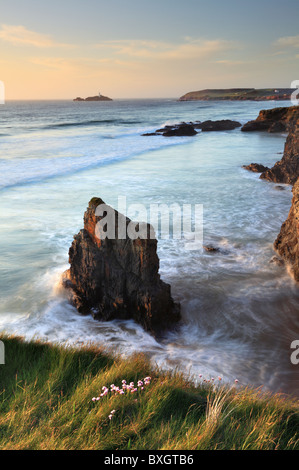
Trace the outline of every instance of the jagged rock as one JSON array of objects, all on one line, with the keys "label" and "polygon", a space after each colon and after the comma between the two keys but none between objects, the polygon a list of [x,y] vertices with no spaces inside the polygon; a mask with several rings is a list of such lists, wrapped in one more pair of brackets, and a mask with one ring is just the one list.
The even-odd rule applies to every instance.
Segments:
[{"label": "jagged rock", "polygon": [[260,178],[277,183],[294,184],[299,176],[299,117],[297,120],[292,122],[289,126],[289,133],[285,143],[284,152],[282,159],[276,163],[272,168],[267,170],[261,174]]},{"label": "jagged rock", "polygon": [[241,123],[237,121],[229,120],[218,120],[214,121],[210,120],[208,120],[198,124],[193,125],[196,129],[200,129],[204,132],[213,131],[217,131],[232,130],[238,127],[241,127]]},{"label": "jagged rock", "polygon": [[246,169],[246,170],[258,173],[261,173],[269,169],[263,165],[256,163],[252,163],[248,165],[243,165],[242,168]]},{"label": "jagged rock", "polygon": [[293,188],[293,196],[291,208],[287,219],[282,225],[280,233],[277,238],[274,244],[274,247],[282,258],[290,264],[295,280],[299,282],[299,178]]},{"label": "jagged rock", "polygon": [[240,122],[229,120],[217,120],[215,121],[209,120],[203,122],[197,121],[194,124],[193,122],[185,123],[185,122],[173,125],[166,125],[165,127],[158,129],[154,132],[142,134],[143,136],[162,135],[165,137],[176,136],[192,136],[197,134],[195,129],[199,129],[203,132],[214,131],[218,131],[231,130],[241,126]]},{"label": "jagged rock", "polygon": [[193,125],[191,124],[182,123],[177,126],[175,126],[172,128],[168,129],[162,134],[164,137],[177,136],[192,136],[198,134],[195,130]]},{"label": "jagged rock", "polygon": [[170,285],[162,281],[158,272],[159,268],[159,259],[157,255],[157,240],[149,235],[153,233],[150,224],[136,224],[137,231],[142,229],[144,238],[129,239],[128,232],[132,221],[107,205],[108,210],[115,218],[115,239],[105,237],[105,226],[100,225],[105,222],[107,211],[100,215],[96,211],[98,206],[105,204],[100,198],[93,198],[90,202],[84,216],[84,228],[75,237],[69,251],[70,268],[64,275],[63,283],[67,290],[71,301],[82,314],[91,313],[95,319],[101,320],[124,319],[133,319],[151,332],[170,327],[180,319],[180,306],[172,300]]},{"label": "jagged rock", "polygon": [[193,136],[197,134],[192,123],[187,123],[183,122],[175,125],[166,125],[164,128],[158,129],[154,132],[142,134],[143,136],[162,135],[165,137],[178,136]]},{"label": "jagged rock", "polygon": [[261,110],[257,119],[248,122],[242,126],[241,131],[245,132],[256,131],[283,132],[288,131],[293,122],[299,118],[299,106],[292,106],[290,107],[279,107],[267,110]]},{"label": "jagged rock", "polygon": [[215,253],[220,251],[220,249],[218,247],[203,245],[204,250],[210,253]]}]

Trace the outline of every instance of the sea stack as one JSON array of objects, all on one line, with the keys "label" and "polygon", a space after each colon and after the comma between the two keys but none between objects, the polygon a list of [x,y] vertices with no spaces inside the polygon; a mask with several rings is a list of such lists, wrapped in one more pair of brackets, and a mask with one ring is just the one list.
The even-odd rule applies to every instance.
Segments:
[{"label": "sea stack", "polygon": [[[99,198],[92,198],[84,215],[84,228],[75,237],[69,251],[69,257],[70,269],[65,272],[63,282],[71,301],[81,313],[86,314],[91,313],[95,319],[101,320],[126,319],[133,319],[148,331],[152,333],[172,327],[180,318],[180,305],[172,299],[170,285],[162,281],[159,274],[159,259],[157,253],[157,242],[151,225],[135,223],[109,206],[106,206],[103,200]],[[114,219],[113,236],[107,237],[107,214]],[[132,223],[136,233],[132,238]]]}]

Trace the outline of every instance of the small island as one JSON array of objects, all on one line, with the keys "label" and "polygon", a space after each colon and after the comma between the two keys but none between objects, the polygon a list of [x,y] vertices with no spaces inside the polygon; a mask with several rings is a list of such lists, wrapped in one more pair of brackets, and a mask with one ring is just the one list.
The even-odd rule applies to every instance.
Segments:
[{"label": "small island", "polygon": [[265,89],[243,88],[232,88],[228,89],[208,89],[197,91],[189,92],[179,98],[179,101],[196,101],[203,100],[201,101],[216,100],[237,100],[241,101],[246,100],[257,101],[288,100],[295,89],[287,88],[271,88]]},{"label": "small island", "polygon": [[76,98],[72,101],[80,101],[78,102],[86,101],[90,102],[91,101],[113,101],[112,99],[99,93],[98,95],[85,98],[86,99],[79,97]]}]

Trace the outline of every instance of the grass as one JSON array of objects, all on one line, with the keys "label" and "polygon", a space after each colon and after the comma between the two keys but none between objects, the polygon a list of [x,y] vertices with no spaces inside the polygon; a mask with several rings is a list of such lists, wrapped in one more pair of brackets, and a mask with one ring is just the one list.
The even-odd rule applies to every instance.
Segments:
[{"label": "grass", "polygon": [[[145,357],[140,354],[125,359],[107,354],[92,345],[77,349],[37,342],[25,342],[21,338],[0,336],[5,345],[5,365],[0,365],[0,450],[7,450],[75,450],[80,449],[89,450],[165,450],[242,449],[246,450],[299,449],[299,401],[279,395],[266,394],[261,391],[234,385],[228,387],[219,382],[203,382],[197,386],[177,372],[169,373],[153,368]],[[150,383],[134,392],[127,391],[122,395],[110,392],[96,401],[91,400],[101,394],[103,385],[109,388],[111,384],[121,387],[123,379],[134,384],[148,376],[152,377]]]}]

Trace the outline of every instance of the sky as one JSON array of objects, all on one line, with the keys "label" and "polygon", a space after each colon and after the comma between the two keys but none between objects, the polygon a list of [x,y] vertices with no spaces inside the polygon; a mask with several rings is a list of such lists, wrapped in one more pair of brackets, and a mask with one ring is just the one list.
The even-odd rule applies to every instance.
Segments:
[{"label": "sky", "polygon": [[299,0],[225,0],[83,0],[25,0],[0,0],[0,81],[5,82],[5,99],[71,99],[79,96],[86,97],[100,93],[113,98],[176,98],[188,92],[208,88],[251,87],[258,88],[275,87],[290,87],[292,81],[299,80]]}]

